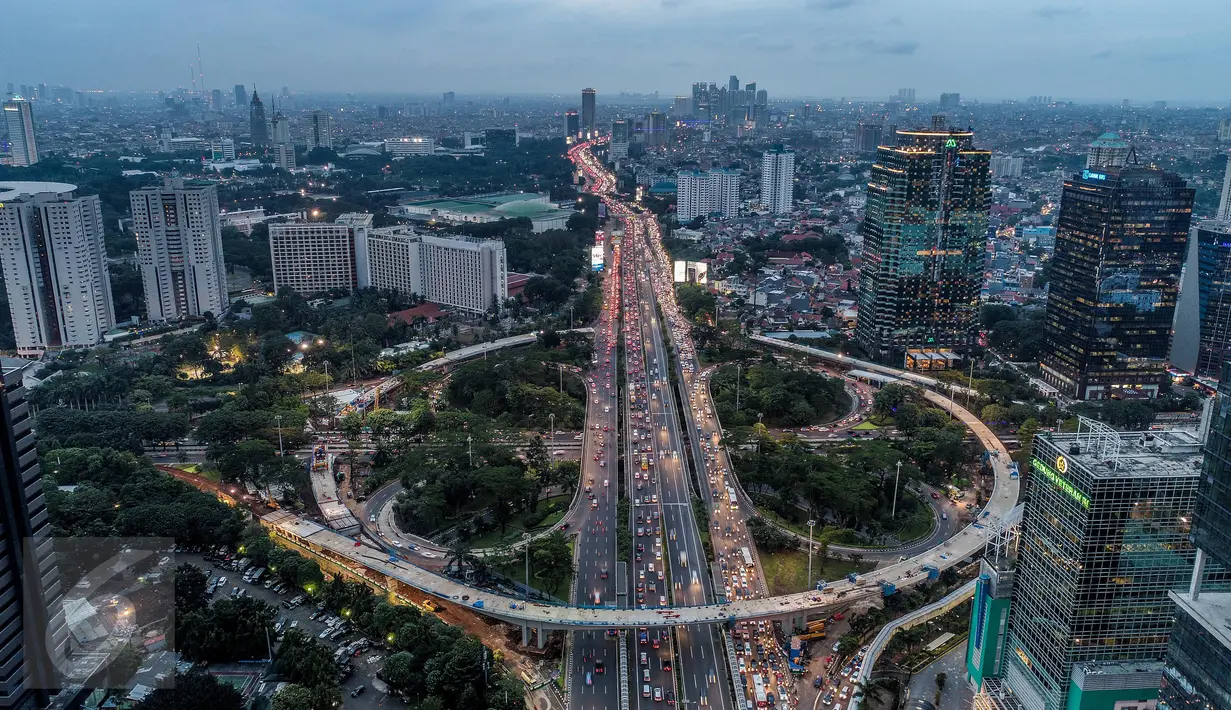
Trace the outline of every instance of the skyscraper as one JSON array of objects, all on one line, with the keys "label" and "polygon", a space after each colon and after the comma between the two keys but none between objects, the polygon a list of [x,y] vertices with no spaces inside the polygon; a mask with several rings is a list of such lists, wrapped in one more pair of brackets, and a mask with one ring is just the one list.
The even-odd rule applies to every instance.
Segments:
[{"label": "skyscraper", "polygon": [[[1189,247],[1196,250],[1197,261],[1197,304],[1199,330],[1195,374],[1216,379],[1221,375],[1224,361],[1231,359],[1231,223],[1214,220],[1206,220],[1197,225],[1190,235],[1196,242]],[[1174,344],[1170,361],[1175,365]],[[1176,339],[1181,331],[1177,326]]]},{"label": "skyscraper", "polygon": [[931,128],[897,131],[896,146],[879,146],[869,185],[867,209],[860,229],[864,242],[856,338],[870,357],[883,362],[921,369],[942,369],[975,344],[991,196],[989,172],[990,152],[974,148],[972,132],[946,128],[944,116],[935,116]]},{"label": "skyscraper", "polygon": [[941,108],[957,108],[961,105],[960,93],[954,93],[943,93],[940,95],[939,104]]},{"label": "skyscraper", "polygon": [[270,145],[269,135],[269,131],[262,102],[257,93],[255,86],[252,94],[250,108],[250,133],[252,144],[257,147],[263,147]]},{"label": "skyscraper", "polygon": [[148,317],[151,321],[175,321],[201,317],[208,313],[219,318],[227,307],[226,274],[222,245],[217,189],[213,184],[186,182],[180,178],[167,178],[161,187],[152,186],[129,192]]},{"label": "skyscraper", "polygon": [[728,85],[728,91],[732,92],[739,91],[740,85],[737,75],[730,75]]},{"label": "skyscraper", "polygon": [[[1204,457],[1192,525],[1191,538],[1197,549],[1193,572],[1186,591],[1172,591],[1171,598],[1176,604],[1175,624],[1170,634],[1159,706],[1171,710],[1220,710],[1231,707],[1231,598],[1225,583],[1227,572],[1231,568],[1231,417],[1231,367],[1231,362],[1224,364]],[[1211,585],[1216,581],[1223,581],[1220,586]]]},{"label": "skyscraper", "polygon": [[42,355],[47,349],[92,347],[102,341],[103,335],[114,326],[114,313],[105,248],[100,198],[96,195],[75,197],[76,186],[62,183],[28,182],[0,183],[0,258],[19,355]]},{"label": "skyscraper", "polygon": [[1220,197],[1220,201],[1217,213],[1217,219],[1223,221],[1231,221],[1231,156],[1228,156]]},{"label": "skyscraper", "polygon": [[[31,413],[26,402],[22,376],[27,363],[15,366],[10,361],[3,365],[4,394],[0,399],[0,458],[5,463],[0,468],[0,549],[0,568],[7,572],[0,576],[0,598],[6,601],[0,608],[0,707],[29,710],[46,706],[49,698],[48,688],[56,687],[57,681],[49,660],[62,658],[67,639],[60,599],[60,583],[50,540],[52,532],[44,497]],[[51,641],[44,650],[26,641],[26,632]]]},{"label": "skyscraper", "polygon": [[589,139],[595,137],[596,104],[596,91],[592,88],[587,88],[582,90],[581,121],[581,127],[584,138]]},{"label": "skyscraper", "polygon": [[1015,585],[1008,620],[1003,679],[1018,703],[1027,710],[1122,708],[1124,703],[1146,708],[1156,698],[1175,605],[1167,594],[1187,580],[1195,556],[1189,537],[1198,479],[1202,438],[1190,431],[1122,433],[1102,423],[1081,417],[1077,433],[1036,435],[1022,521]]},{"label": "skyscraper", "polygon": [[29,166],[37,163],[39,159],[30,102],[19,97],[3,102],[3,109],[11,145],[11,164],[15,166]]},{"label": "skyscraper", "polygon": [[579,138],[581,133],[581,127],[579,115],[577,111],[571,109],[565,112],[564,120],[565,134],[566,138],[571,142]]},{"label": "skyscraper", "polygon": [[307,144],[308,150],[319,148],[333,149],[333,119],[329,114],[321,110],[314,110],[309,119],[307,131]]},{"label": "skyscraper", "polygon": [[1194,193],[1177,175],[1154,168],[1131,166],[1119,168],[1086,169],[1064,182],[1053,257],[1046,320],[1046,343],[1041,364],[1043,379],[1067,396],[1081,400],[1110,398],[1132,393],[1155,397],[1164,379],[1181,272],[1186,252]]},{"label": "skyscraper", "polygon": [[1127,167],[1130,149],[1129,144],[1116,132],[1105,132],[1090,144],[1086,167],[1093,170],[1103,170]]},{"label": "skyscraper", "polygon": [[290,121],[279,112],[275,112],[270,122],[272,140],[275,145],[282,144],[291,143]]},{"label": "skyscraper", "polygon": [[645,121],[646,137],[645,143],[647,146],[660,147],[667,146],[669,135],[666,123],[666,115],[655,109],[648,114]]},{"label": "skyscraper", "polygon": [[613,159],[618,159],[627,158],[628,154],[631,135],[631,128],[628,121],[624,119],[617,119],[612,122],[611,127],[611,137],[608,150],[609,157]]},{"label": "skyscraper", "polygon": [[222,93],[220,89],[211,89],[211,102],[210,106],[213,111],[220,111],[222,108]]},{"label": "skyscraper", "polygon": [[773,214],[785,214],[791,212],[793,203],[794,171],[795,152],[786,149],[779,143],[763,154],[761,177],[761,195],[760,200]]},{"label": "skyscraper", "polygon": [[883,125],[879,123],[867,123],[861,122],[857,125],[855,137],[855,147],[857,151],[867,153],[874,153],[881,144],[883,136]]},{"label": "skyscraper", "polygon": [[738,213],[739,201],[740,170],[716,169],[708,171],[680,171],[677,176],[677,220],[684,225],[699,216],[708,216],[715,213],[725,216],[733,216]]},{"label": "skyscraper", "polygon": [[691,108],[690,98],[686,96],[675,96],[673,102],[671,113],[676,119],[689,117],[692,113]]},{"label": "skyscraper", "polygon": [[445,108],[450,110],[454,107],[456,98],[455,92],[449,91],[442,94],[442,102]]},{"label": "skyscraper", "polygon": [[297,164],[294,144],[289,143],[279,143],[275,146],[274,155],[274,162],[276,167],[281,170],[290,171],[295,169]]},{"label": "skyscraper", "polygon": [[349,293],[360,287],[358,277],[356,228],[340,220],[334,223],[323,222],[269,225],[269,237],[275,292],[291,289],[305,296],[327,293]]},{"label": "skyscraper", "polygon": [[234,92],[235,106],[241,108],[248,105],[249,103],[245,85],[241,84],[236,84],[234,87]]}]

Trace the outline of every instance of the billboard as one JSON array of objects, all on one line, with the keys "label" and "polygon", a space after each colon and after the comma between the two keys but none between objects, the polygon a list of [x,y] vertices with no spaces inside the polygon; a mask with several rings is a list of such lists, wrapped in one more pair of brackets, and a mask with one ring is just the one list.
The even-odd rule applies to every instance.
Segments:
[{"label": "billboard", "polygon": [[678,260],[673,262],[673,275],[675,283],[693,283],[705,286],[708,282],[708,264],[704,262],[680,261]]},{"label": "billboard", "polygon": [[595,237],[595,244],[601,246],[605,241],[605,234],[603,230],[596,230]]},{"label": "billboard", "polygon": [[604,270],[604,248],[601,244],[597,244],[591,247],[591,270],[596,272]]},{"label": "billboard", "polygon": [[607,207],[605,203],[600,202],[598,206],[598,218],[600,222],[601,222],[607,218]]}]

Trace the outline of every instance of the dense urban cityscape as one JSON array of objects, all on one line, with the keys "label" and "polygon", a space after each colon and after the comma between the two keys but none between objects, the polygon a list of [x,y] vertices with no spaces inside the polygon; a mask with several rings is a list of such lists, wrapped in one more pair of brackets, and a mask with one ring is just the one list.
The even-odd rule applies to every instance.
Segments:
[{"label": "dense urban cityscape", "polygon": [[[26,710],[329,710],[336,708],[611,710],[714,707],[723,710],[1231,710],[1231,101],[1190,99],[1192,68],[1176,59],[1176,94],[1108,100],[1114,81],[1069,96],[1015,94],[886,78],[895,57],[923,63],[914,40],[838,43],[871,58],[859,96],[799,87],[802,68],[754,77],[716,50],[644,75],[594,59],[593,79],[554,91],[484,91],[452,70],[408,81],[457,81],[454,91],[342,89],[255,85],[210,69],[219,40],[181,49],[175,82],[146,85],[136,75],[105,84],[61,68],[59,48],[5,81],[0,132],[0,424],[0,706]],[[738,56],[786,51],[749,28]],[[1038,7],[1038,22],[1085,22],[1083,9]],[[804,11],[837,16],[863,3],[809,0]],[[693,12],[682,0],[662,1],[662,14]],[[603,89],[614,75],[643,90]]]}]

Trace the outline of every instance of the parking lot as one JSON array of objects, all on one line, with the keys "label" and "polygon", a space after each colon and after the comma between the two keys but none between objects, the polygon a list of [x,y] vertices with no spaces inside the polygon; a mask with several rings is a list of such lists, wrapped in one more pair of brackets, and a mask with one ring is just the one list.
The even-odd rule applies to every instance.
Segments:
[{"label": "parking lot", "polygon": [[[226,576],[227,581],[224,587],[220,587],[213,597],[213,601],[225,598],[236,585],[245,590],[247,595],[266,602],[276,609],[278,619],[286,618],[286,629],[293,624],[333,651],[361,637],[359,633],[353,631],[342,636],[336,641],[320,638],[320,633],[328,628],[322,620],[314,620],[309,618],[318,611],[314,603],[307,603],[292,609],[285,608],[282,603],[298,595],[298,591],[292,590],[282,595],[266,589],[259,583],[249,584],[242,581],[243,573],[223,569],[204,560],[202,555],[180,553],[177,557],[177,564],[186,561],[203,569],[212,576]],[[378,708],[389,698],[376,688],[385,686],[374,675],[382,667],[386,651],[376,646],[351,659],[352,673],[341,683],[344,706],[348,708]],[[351,692],[360,685],[367,689],[357,698],[351,698]]]}]

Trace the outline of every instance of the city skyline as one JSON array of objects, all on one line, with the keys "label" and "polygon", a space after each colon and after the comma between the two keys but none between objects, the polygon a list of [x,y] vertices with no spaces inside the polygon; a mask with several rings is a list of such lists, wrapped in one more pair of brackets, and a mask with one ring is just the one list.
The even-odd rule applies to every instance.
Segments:
[{"label": "city skyline", "polygon": [[[1069,8],[1042,0],[1029,0],[1010,11],[970,10],[961,12],[963,43],[942,41],[955,15],[921,11],[899,0],[779,0],[752,5],[742,0],[701,3],[685,0],[642,0],[614,7],[547,0],[494,4],[481,0],[406,6],[375,0],[349,7],[345,17],[332,17],[323,3],[294,8],[304,32],[273,36],[261,29],[282,20],[280,5],[211,7],[204,15],[177,19],[178,9],[151,17],[137,2],[127,7],[72,6],[73,23],[63,26],[64,3],[30,4],[10,9],[10,21],[33,28],[57,21],[64,42],[42,43],[39,32],[15,35],[0,54],[11,75],[25,80],[113,90],[151,90],[189,85],[185,65],[196,66],[196,42],[202,43],[205,88],[229,88],[236,80],[268,86],[286,85],[321,92],[572,94],[577,86],[594,86],[602,99],[623,91],[658,92],[667,100],[701,77],[718,79],[731,73],[774,89],[775,98],[821,96],[883,99],[902,86],[915,86],[921,100],[932,100],[944,92],[960,92],[964,100],[992,100],[1039,94],[1084,101],[1155,100],[1225,103],[1192,66],[1216,66],[1231,54],[1208,19],[1213,2],[1191,3],[1169,14],[1167,24],[1157,23],[1153,6],[1141,1],[1115,5],[1117,23],[1104,23],[1099,8]],[[564,36],[587,20],[595,37],[585,46],[627,51],[624,61],[594,62],[584,52],[542,42],[524,43],[525,36]],[[337,40],[304,55],[295,44],[316,30]],[[108,49],[127,35],[141,39],[142,52],[115,52]],[[373,42],[372,29],[408,28]],[[723,32],[733,41],[715,44],[705,40]],[[1086,65],[1086,72],[1070,72],[1074,60]]]}]

